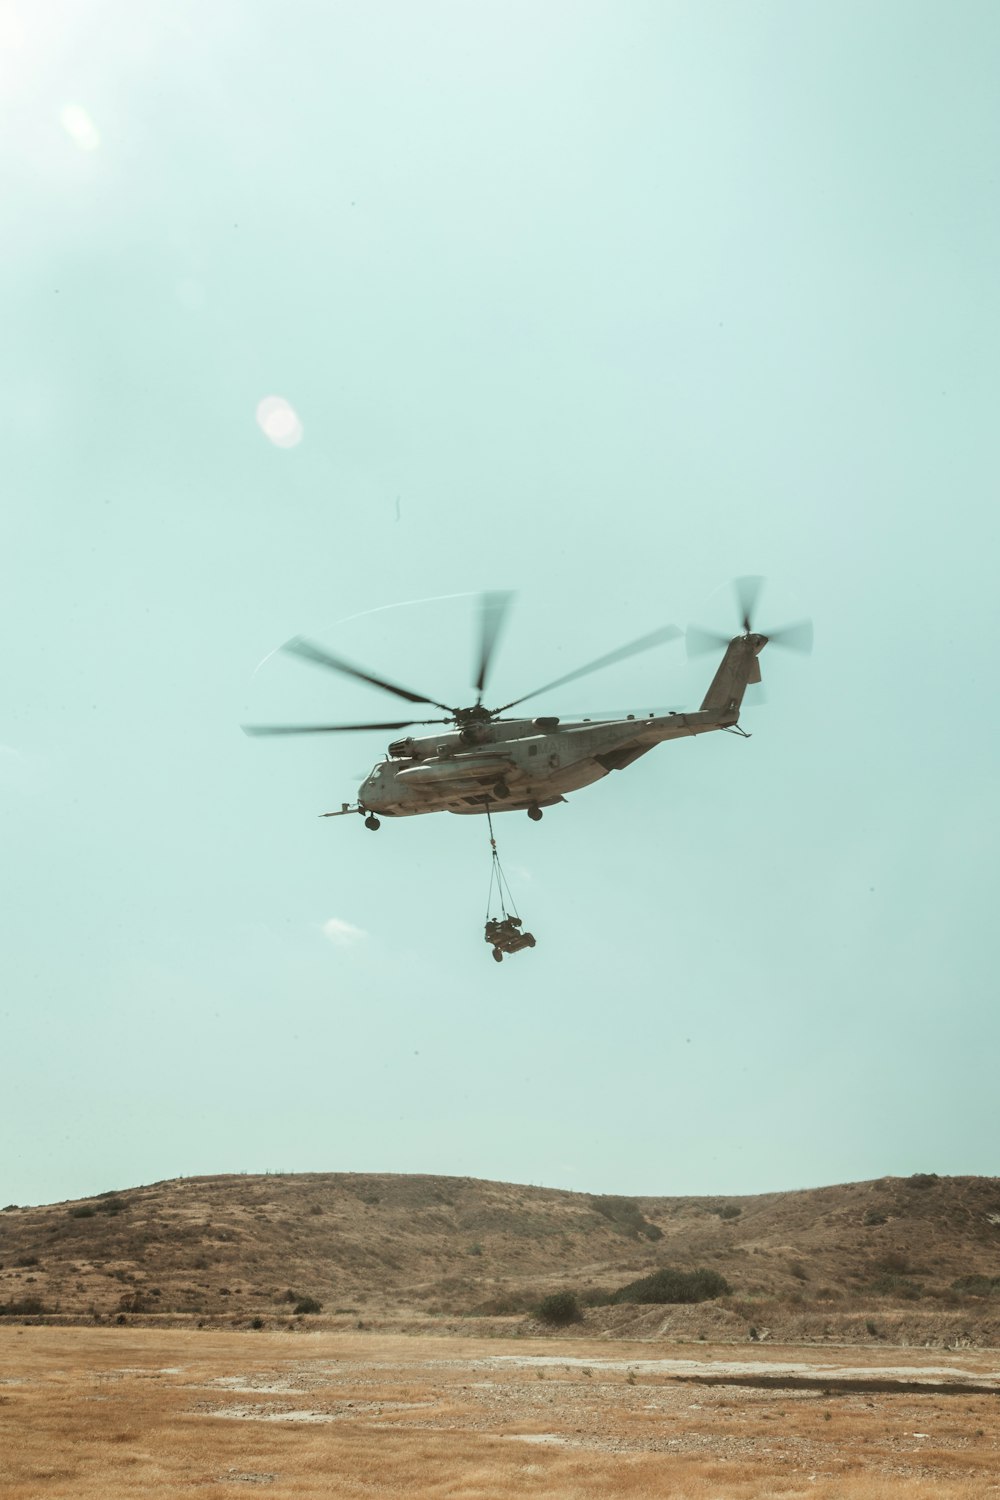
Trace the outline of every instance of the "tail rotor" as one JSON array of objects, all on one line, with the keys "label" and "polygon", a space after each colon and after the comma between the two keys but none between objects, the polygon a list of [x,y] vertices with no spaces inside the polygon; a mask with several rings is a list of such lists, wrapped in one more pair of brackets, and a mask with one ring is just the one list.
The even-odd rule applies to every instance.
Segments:
[{"label": "tail rotor", "polygon": [[[768,643],[807,654],[813,649],[813,628],[811,619],[804,619],[773,629],[758,631],[754,622],[765,579],[759,576],[744,576],[734,580],[732,586],[735,604],[743,635],[762,634]],[[686,646],[689,657],[699,656],[729,645],[732,637],[691,624],[686,630]]]}]

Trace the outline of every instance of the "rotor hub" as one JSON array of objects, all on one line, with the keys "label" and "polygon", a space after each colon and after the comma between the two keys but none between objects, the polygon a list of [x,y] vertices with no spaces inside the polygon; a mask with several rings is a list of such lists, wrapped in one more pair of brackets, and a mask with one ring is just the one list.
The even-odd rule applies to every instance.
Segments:
[{"label": "rotor hub", "polygon": [[454,714],[454,720],[457,726],[462,730],[475,726],[486,725],[492,722],[495,712],[488,709],[480,702],[470,707],[455,709]]}]

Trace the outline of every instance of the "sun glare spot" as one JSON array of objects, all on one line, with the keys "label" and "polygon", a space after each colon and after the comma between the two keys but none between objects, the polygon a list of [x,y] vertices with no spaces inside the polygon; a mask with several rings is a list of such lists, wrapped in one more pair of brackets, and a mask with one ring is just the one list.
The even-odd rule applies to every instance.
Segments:
[{"label": "sun glare spot", "polygon": [[101,141],[100,133],[87,111],[78,105],[70,104],[62,109],[60,119],[63,127],[72,140],[84,151],[95,151],[100,145]]},{"label": "sun glare spot", "polygon": [[296,446],[303,438],[303,428],[300,418],[287,400],[276,396],[269,396],[262,399],[257,406],[256,413],[257,422],[267,438],[278,447],[287,448]]}]

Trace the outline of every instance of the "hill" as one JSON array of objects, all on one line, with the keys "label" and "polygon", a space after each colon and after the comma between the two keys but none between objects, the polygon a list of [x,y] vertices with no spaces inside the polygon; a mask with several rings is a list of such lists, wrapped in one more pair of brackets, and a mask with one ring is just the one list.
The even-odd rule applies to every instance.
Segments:
[{"label": "hill", "polygon": [[[17,1318],[244,1323],[455,1328],[456,1320],[487,1319],[498,1332],[516,1332],[544,1294],[572,1289],[587,1306],[586,1331],[670,1337],[831,1339],[1000,1344],[1000,1180],[974,1177],[939,1178],[934,1174],[742,1197],[621,1198],[458,1178],[380,1174],[299,1174],[188,1178],[101,1194],[93,1199],[0,1211],[0,1315]],[[701,1306],[602,1306],[600,1295],[663,1267],[716,1270],[730,1284],[730,1294]]]}]

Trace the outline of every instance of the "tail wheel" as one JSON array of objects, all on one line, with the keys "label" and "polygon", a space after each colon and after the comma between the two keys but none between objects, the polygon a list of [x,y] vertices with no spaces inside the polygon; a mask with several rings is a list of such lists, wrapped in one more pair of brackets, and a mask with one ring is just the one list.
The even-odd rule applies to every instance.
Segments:
[{"label": "tail wheel", "polygon": [[492,955],[495,961],[498,963],[502,962],[503,958],[502,951],[495,946],[492,951]]},{"label": "tail wheel", "polygon": [[543,814],[542,809],[535,804],[532,804],[527,810],[529,819],[536,822],[542,819]]}]

